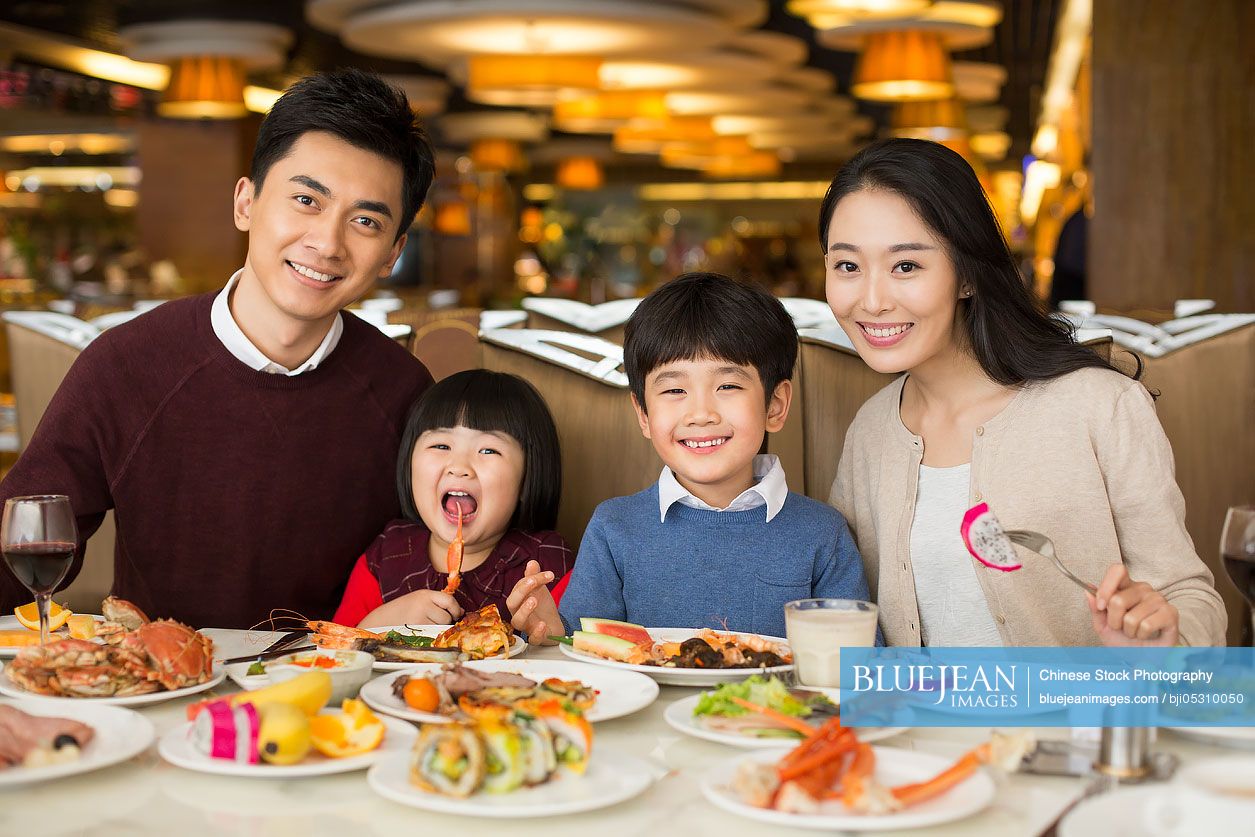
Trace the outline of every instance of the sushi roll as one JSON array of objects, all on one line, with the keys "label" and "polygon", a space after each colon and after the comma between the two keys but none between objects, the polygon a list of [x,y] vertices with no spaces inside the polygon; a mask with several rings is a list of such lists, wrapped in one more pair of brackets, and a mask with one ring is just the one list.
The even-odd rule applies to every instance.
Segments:
[{"label": "sushi roll", "polygon": [[524,783],[530,787],[546,782],[557,769],[557,759],[553,737],[547,725],[540,720],[537,716],[526,711],[516,711],[513,717],[513,722],[519,729],[521,738],[524,767]]},{"label": "sushi roll", "polygon": [[560,765],[564,765],[578,773],[584,772],[591,749],[593,736],[591,726],[581,712],[568,704],[555,699],[532,702],[528,706],[528,711],[534,713],[549,729],[554,739],[555,754]]},{"label": "sushi roll", "polygon": [[484,744],[474,728],[466,723],[424,724],[413,752],[410,773],[410,782],[425,791],[464,798],[475,792],[484,781],[488,762]]},{"label": "sushi roll", "polygon": [[479,719],[477,729],[484,743],[487,769],[482,789],[490,793],[504,793],[517,789],[524,783],[526,768],[524,760],[522,736],[519,727],[503,719],[489,717]]},{"label": "sushi roll", "polygon": [[558,678],[548,678],[541,683],[536,697],[543,698],[554,698],[567,701],[582,711],[587,711],[594,706],[596,698],[596,690],[579,681],[565,681]]}]

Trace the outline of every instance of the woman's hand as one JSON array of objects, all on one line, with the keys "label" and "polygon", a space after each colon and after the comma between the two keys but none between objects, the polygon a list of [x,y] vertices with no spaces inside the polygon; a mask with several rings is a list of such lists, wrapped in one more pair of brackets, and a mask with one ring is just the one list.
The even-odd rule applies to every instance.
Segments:
[{"label": "woman's hand", "polygon": [[390,601],[368,614],[358,626],[364,629],[383,626],[409,624],[432,624],[449,625],[463,616],[463,609],[451,595],[439,591],[423,589],[411,592]]},{"label": "woman's hand", "polygon": [[511,623],[515,629],[524,633],[530,645],[554,645],[554,641],[548,638],[551,632],[562,632],[562,623],[557,611],[557,606],[547,586],[554,578],[554,573],[547,571],[542,572],[538,561],[532,560],[527,563],[524,577],[517,583],[507,598],[506,604],[512,616]]},{"label": "woman's hand", "polygon": [[1097,595],[1085,594],[1091,612],[1094,629],[1103,644],[1109,646],[1174,646],[1178,641],[1179,612],[1164,596],[1145,582],[1133,582],[1123,564],[1115,564],[1109,568],[1097,589]]}]

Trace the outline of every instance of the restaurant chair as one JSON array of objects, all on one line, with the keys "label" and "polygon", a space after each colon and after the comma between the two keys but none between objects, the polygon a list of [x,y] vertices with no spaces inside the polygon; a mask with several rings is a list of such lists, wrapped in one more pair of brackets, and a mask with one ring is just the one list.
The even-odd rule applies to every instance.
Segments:
[{"label": "restaurant chair", "polygon": [[622,346],[586,334],[526,329],[504,329],[482,332],[483,362],[486,369],[516,374],[533,384],[545,399],[554,418],[562,449],[563,488],[558,518],[558,530],[576,550],[595,507],[605,499],[639,492],[657,480],[662,466],[649,440],[643,437],[630,401],[627,377],[622,371]]},{"label": "restaurant chair", "polygon": [[[20,448],[24,449],[56,390],[79,354],[101,331],[94,325],[61,313],[34,311],[13,311],[2,314],[11,352],[15,402]],[[114,552],[116,536],[113,513],[111,510],[88,542],[83,568],[74,582],[54,595],[56,601],[80,612],[98,612],[102,600],[111,590],[114,572]]]},{"label": "restaurant chair", "polygon": [[481,364],[481,351],[478,326],[458,318],[441,318],[432,320],[416,329],[410,350],[426,367],[436,382],[458,372],[478,368]]},{"label": "restaurant chair", "polygon": [[102,332],[116,326],[131,321],[145,312],[143,310],[132,309],[130,310],[118,311],[98,316],[89,322]]},{"label": "restaurant chair", "polygon": [[492,330],[500,328],[525,328],[528,317],[528,312],[523,310],[483,310],[480,315],[479,325],[481,330]]},{"label": "restaurant chair", "polygon": [[552,330],[590,334],[614,343],[622,344],[624,326],[642,300],[638,298],[615,300],[595,305],[590,305],[573,300],[544,297],[525,297],[521,304],[528,313],[527,328],[537,330]]},{"label": "restaurant chair", "polygon": [[822,328],[837,325],[836,318],[827,302],[810,298],[782,297],[780,301],[798,329],[809,328]]}]

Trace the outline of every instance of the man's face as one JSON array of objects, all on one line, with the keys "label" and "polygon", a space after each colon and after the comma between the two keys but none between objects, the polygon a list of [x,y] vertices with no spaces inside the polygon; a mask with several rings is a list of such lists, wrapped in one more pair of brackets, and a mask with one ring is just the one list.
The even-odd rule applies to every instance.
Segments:
[{"label": "man's face", "polygon": [[648,372],[644,386],[646,412],[633,399],[642,433],[649,438],[660,457],[686,489],[707,502],[724,499],[724,494],[736,495],[753,483],[753,460],[762,445],[764,431],[778,431],[783,425],[791,398],[791,383],[782,381],[769,402],[756,369],[712,357],[670,362]]},{"label": "man's face", "polygon": [[329,133],[309,132],[298,138],[286,154],[269,169],[259,192],[252,181],[243,177],[237,184],[234,203],[236,227],[250,235],[246,270],[255,276],[272,314],[303,323],[321,323],[366,293],[378,279],[388,276],[405,242],[396,236],[401,212],[402,170],[399,164],[349,144]]}]

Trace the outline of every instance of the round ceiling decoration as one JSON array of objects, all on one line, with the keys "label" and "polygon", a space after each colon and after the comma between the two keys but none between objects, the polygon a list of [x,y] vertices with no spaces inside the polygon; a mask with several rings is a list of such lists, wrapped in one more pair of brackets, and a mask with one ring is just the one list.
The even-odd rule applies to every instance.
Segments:
[{"label": "round ceiling decoration", "polygon": [[477,140],[492,139],[531,143],[544,142],[548,137],[548,121],[543,117],[534,113],[501,110],[497,111],[475,111],[446,114],[439,119],[440,132],[447,142],[454,145],[467,145]]},{"label": "round ceiling decoration", "polygon": [[918,13],[927,9],[932,0],[790,0],[786,5],[787,12],[805,18],[817,29],[827,28],[836,22],[883,17],[897,17]]},{"label": "round ceiling decoration", "polygon": [[722,115],[781,114],[804,109],[813,98],[809,93],[784,88],[761,86],[748,86],[736,91],[680,91],[667,94],[665,101],[669,111],[678,115],[695,115],[718,116]]},{"label": "round ceiling decoration", "polygon": [[940,37],[945,48],[952,51],[974,49],[988,45],[993,40],[993,28],[1002,18],[1002,5],[994,0],[938,0],[918,14],[889,18],[863,19],[853,17],[846,19],[833,18],[827,28],[817,29],[816,38],[818,43],[829,48],[845,51],[859,51],[868,35],[908,29],[935,33]]},{"label": "round ceiling decoration", "polygon": [[247,70],[269,70],[282,66],[293,39],[292,33],[283,26],[254,22],[219,20],[185,20],[136,24],[119,29],[118,34],[128,57],[135,61],[161,63],[172,63],[183,58],[206,56],[227,58],[237,61]]},{"label": "round ceiling decoration", "polygon": [[430,117],[444,112],[451,86],[442,79],[430,76],[404,75],[383,75],[384,80],[402,90],[406,95],[411,108],[421,117]]},{"label": "round ceiling decoration", "polygon": [[956,92],[959,98],[967,102],[980,103],[996,102],[1000,97],[1002,86],[1007,82],[1007,70],[1000,65],[992,63],[964,61],[953,61],[951,65]]}]

